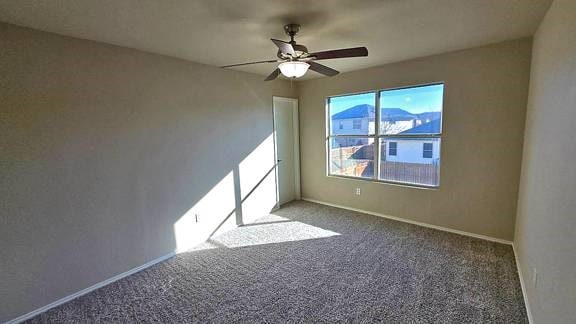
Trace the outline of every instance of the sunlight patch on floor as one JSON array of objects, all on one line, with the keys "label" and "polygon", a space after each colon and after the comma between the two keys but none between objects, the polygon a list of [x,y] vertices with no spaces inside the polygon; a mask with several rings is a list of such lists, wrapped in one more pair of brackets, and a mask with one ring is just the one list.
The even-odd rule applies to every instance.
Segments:
[{"label": "sunlight patch on floor", "polygon": [[234,230],[212,239],[215,242],[229,248],[233,248],[265,244],[299,241],[304,240],[330,237],[340,235],[339,233],[327,230],[307,224],[295,221],[286,220],[282,220],[275,223],[271,222],[252,223]]},{"label": "sunlight patch on floor", "polygon": [[220,248],[236,248],[250,246],[298,241],[339,236],[341,234],[279,216],[271,214],[260,218],[251,223],[214,237],[190,250],[191,251],[206,250]]}]

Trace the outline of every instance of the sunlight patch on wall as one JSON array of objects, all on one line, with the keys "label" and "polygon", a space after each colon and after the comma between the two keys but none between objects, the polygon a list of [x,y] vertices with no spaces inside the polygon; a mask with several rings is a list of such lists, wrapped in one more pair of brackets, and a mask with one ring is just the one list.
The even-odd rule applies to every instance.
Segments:
[{"label": "sunlight patch on wall", "polygon": [[228,231],[237,226],[237,217],[241,218],[241,223],[249,223],[257,218],[269,215],[270,211],[277,205],[277,192],[275,166],[274,141],[273,134],[271,134],[243,159],[241,163],[229,173],[202,198],[192,207],[174,224],[177,252],[183,252],[196,247],[210,238]]},{"label": "sunlight patch on wall", "polygon": [[276,205],[277,200],[276,191],[276,178],[274,170],[267,174],[262,181],[244,201],[242,205],[243,220],[244,224],[250,223],[258,218],[269,214]]},{"label": "sunlight patch on wall", "polygon": [[234,228],[235,226],[235,201],[233,172],[230,172],[201,199],[180,218],[174,225],[175,236],[176,240],[177,252],[185,251],[208,239],[214,230],[216,230],[225,219],[228,218],[220,228],[220,230]]},{"label": "sunlight patch on wall", "polygon": [[275,156],[274,151],[274,141],[273,134],[271,134],[257,146],[239,165],[241,198],[244,199],[266,175],[274,166],[275,162],[274,160]]},{"label": "sunlight patch on wall", "polygon": [[274,152],[274,138],[272,133],[253,151],[239,164],[239,175],[242,204],[242,209],[243,223],[249,223],[258,218],[269,214],[272,209],[276,206],[277,200],[276,182]]}]

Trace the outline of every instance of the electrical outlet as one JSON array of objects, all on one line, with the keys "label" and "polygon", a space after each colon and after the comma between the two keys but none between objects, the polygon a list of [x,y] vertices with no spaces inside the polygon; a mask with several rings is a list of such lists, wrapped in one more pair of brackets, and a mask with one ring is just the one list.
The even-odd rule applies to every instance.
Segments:
[{"label": "electrical outlet", "polygon": [[532,272],[532,284],[533,288],[536,288],[538,279],[538,273],[535,267],[534,269],[533,267]]},{"label": "electrical outlet", "polygon": [[357,196],[361,195],[361,189],[360,188],[356,188],[355,191],[355,195],[359,195]]}]

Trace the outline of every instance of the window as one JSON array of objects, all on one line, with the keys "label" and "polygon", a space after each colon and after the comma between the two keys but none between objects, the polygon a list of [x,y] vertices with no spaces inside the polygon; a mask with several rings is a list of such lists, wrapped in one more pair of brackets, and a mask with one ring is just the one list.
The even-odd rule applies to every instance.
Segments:
[{"label": "window", "polygon": [[[359,178],[384,182],[397,183],[429,187],[438,187],[440,175],[440,153],[444,84],[439,84],[426,85],[396,89],[384,90],[358,94],[331,97],[327,98],[328,120],[327,155],[328,171],[329,175]],[[333,128],[329,125],[342,125],[342,123],[352,123],[352,129]]]},{"label": "window", "polygon": [[339,129],[342,130],[343,128],[343,122],[341,122],[343,121],[339,122]]},{"label": "window", "polygon": [[423,143],[423,158],[432,158],[433,156],[433,144],[431,143]]},{"label": "window", "polygon": [[397,142],[389,142],[388,145],[389,149],[388,154],[390,156],[396,156],[397,154]]},{"label": "window", "polygon": [[374,119],[374,108],[373,104],[376,99],[376,93],[367,93],[329,98],[329,125],[338,125],[342,122],[352,124],[352,128],[349,126],[344,129],[331,129],[328,139],[329,165],[328,169],[329,174],[343,176],[363,178],[374,178],[374,152],[375,146],[374,127],[368,127],[363,129],[360,127],[356,128],[357,122],[361,123],[363,119]]}]

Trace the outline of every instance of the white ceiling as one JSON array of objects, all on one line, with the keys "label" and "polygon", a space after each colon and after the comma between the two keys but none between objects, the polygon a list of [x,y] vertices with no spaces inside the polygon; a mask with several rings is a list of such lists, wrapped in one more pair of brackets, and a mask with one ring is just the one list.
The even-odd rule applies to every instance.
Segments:
[{"label": "white ceiling", "polygon": [[[0,0],[0,21],[70,36],[113,44],[217,66],[256,60],[275,59],[276,48],[269,38],[287,39],[282,28],[284,24],[293,22],[303,25],[296,42],[306,45],[310,51],[316,51],[348,47],[365,46],[369,49],[369,57],[332,60],[322,62],[343,72],[434,54],[528,36],[533,34],[552,0],[287,0],[72,0]],[[274,68],[273,64],[262,64],[237,69],[263,75],[269,74]],[[309,72],[307,78],[318,76],[315,72]]]}]

